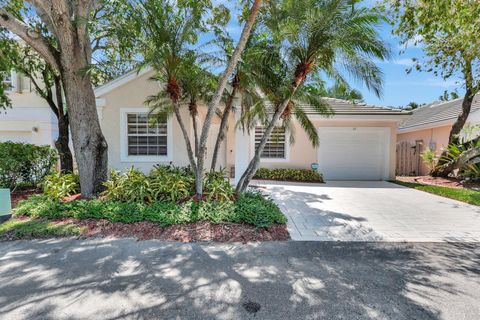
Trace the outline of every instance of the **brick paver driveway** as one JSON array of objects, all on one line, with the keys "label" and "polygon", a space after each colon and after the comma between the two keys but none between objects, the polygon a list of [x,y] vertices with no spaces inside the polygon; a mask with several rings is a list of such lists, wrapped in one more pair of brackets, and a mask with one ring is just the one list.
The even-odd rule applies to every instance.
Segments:
[{"label": "brick paver driveway", "polygon": [[289,220],[288,225],[293,240],[323,241],[402,241],[417,242],[460,241],[480,241],[480,207],[475,206],[386,182],[376,181],[337,181],[324,184],[279,183],[274,182],[255,181],[255,184],[265,186],[267,191],[277,203]]}]

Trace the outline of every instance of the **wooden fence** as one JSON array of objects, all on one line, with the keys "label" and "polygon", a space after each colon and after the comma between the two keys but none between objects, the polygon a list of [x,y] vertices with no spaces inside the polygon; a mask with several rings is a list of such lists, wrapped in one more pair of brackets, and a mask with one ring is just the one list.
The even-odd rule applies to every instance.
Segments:
[{"label": "wooden fence", "polygon": [[415,176],[419,175],[420,169],[421,160],[420,155],[422,151],[423,141],[418,141],[414,144],[407,141],[403,141],[396,144],[396,176]]}]

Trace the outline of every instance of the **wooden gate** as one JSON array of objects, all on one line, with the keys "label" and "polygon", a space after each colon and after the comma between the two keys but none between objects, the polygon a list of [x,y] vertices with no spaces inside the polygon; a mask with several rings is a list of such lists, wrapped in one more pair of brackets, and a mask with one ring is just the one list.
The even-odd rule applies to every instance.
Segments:
[{"label": "wooden gate", "polygon": [[396,176],[415,176],[419,175],[419,172],[421,160],[420,155],[422,151],[423,141],[416,141],[415,145],[407,141],[403,141],[396,144]]}]

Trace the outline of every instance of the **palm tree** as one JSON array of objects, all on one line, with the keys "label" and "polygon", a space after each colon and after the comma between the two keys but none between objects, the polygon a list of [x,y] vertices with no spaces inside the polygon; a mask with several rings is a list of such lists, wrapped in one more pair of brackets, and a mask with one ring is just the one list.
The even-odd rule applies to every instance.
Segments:
[{"label": "palm tree", "polygon": [[[261,47],[257,46],[258,42],[257,36],[252,30],[252,34],[246,44],[241,61],[239,61],[235,69],[234,74],[229,83],[229,88],[226,89],[223,99],[226,104],[221,115],[221,121],[212,157],[211,168],[212,172],[216,169],[216,165],[221,144],[224,139],[229,117],[234,108],[234,104],[235,98],[240,97],[241,101],[242,111],[244,106],[250,106],[263,100],[254,77],[255,67],[255,61],[264,53]],[[214,53],[208,54],[206,60],[212,63],[224,62],[229,60],[233,45],[233,40],[228,36],[220,36],[217,40],[210,43],[221,47],[220,53]]]},{"label": "palm tree", "polygon": [[[181,129],[184,138],[191,167],[196,169],[196,163],[187,129],[180,112],[182,97],[181,76],[187,74],[186,69],[191,67],[192,53],[188,46],[196,42],[200,24],[199,17],[195,18],[191,10],[184,10],[174,7],[171,3],[162,1],[147,1],[138,3],[137,10],[141,10],[142,21],[141,26],[146,40],[142,42],[143,48],[144,64],[149,65],[154,69],[155,74],[151,79],[165,84],[159,93],[146,99],[145,104],[152,107],[151,114],[155,114],[161,117],[173,113]],[[196,113],[192,112],[195,118]]]},{"label": "palm tree", "polygon": [[313,74],[324,73],[334,79],[341,79],[346,82],[341,71],[345,71],[353,78],[364,83],[368,89],[372,90],[379,96],[381,92],[382,74],[378,67],[373,63],[373,58],[382,59],[389,57],[389,51],[379,36],[376,28],[383,18],[372,9],[355,7],[357,0],[284,0],[279,3],[270,1],[270,16],[266,20],[266,25],[272,32],[272,36],[278,44],[278,57],[286,61],[280,65],[285,67],[286,79],[290,79],[287,86],[283,85],[281,89],[283,99],[280,104],[276,105],[272,116],[266,128],[253,158],[240,179],[236,189],[237,194],[244,191],[258,168],[260,161],[260,156],[270,135],[282,116],[291,112],[292,100],[307,78]]},{"label": "palm tree", "polygon": [[200,67],[196,62],[195,54],[192,51],[190,57],[187,61],[181,71],[180,77],[180,81],[182,92],[182,100],[188,104],[189,113],[192,120],[194,135],[195,156],[198,156],[199,141],[198,134],[198,125],[197,121],[198,111],[198,106],[199,102],[207,102],[211,99],[217,79],[213,75]]}]

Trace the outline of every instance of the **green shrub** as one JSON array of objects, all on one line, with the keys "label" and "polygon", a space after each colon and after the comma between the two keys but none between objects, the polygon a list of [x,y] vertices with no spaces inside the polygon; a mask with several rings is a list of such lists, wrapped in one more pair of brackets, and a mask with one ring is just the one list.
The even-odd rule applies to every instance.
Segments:
[{"label": "green shrub", "polygon": [[194,177],[192,173],[185,169],[167,166],[156,166],[150,173],[149,178],[151,186],[152,200],[160,200],[177,201],[186,199],[193,194],[194,188]]},{"label": "green shrub", "polygon": [[103,196],[110,200],[124,202],[143,202],[152,200],[152,191],[150,185],[150,181],[147,176],[137,169],[132,167],[122,174],[116,171],[110,171],[110,179],[104,183],[105,189]]},{"label": "green shrub", "polygon": [[33,196],[19,203],[14,210],[14,214],[40,218],[56,219],[63,218],[90,219],[105,219],[112,222],[132,223],[142,221],[149,221],[157,223],[161,226],[190,223],[198,221],[208,221],[214,223],[227,222],[246,223],[261,227],[268,227],[275,223],[286,224],[286,219],[275,204],[269,199],[265,199],[262,194],[249,192],[242,195],[236,202],[230,201],[205,201],[198,203],[190,200],[180,204],[173,202],[155,202],[148,204],[140,202],[124,202],[95,199],[96,200],[79,200],[63,203],[44,195]]},{"label": "green shrub", "polygon": [[321,174],[315,171],[306,169],[279,169],[259,168],[255,174],[254,179],[265,179],[269,180],[290,181],[316,182],[323,182],[323,178]]},{"label": "green shrub", "polygon": [[214,200],[223,202],[224,201],[232,200],[234,196],[234,189],[231,184],[229,179],[225,177],[224,171],[212,171],[207,173],[204,181],[204,193],[207,199],[211,201]]},{"label": "green shrub", "polygon": [[199,203],[194,207],[196,211],[196,219],[202,221],[208,221],[213,223],[230,222],[234,222],[237,220],[235,216],[235,206],[234,202],[230,201],[221,201],[223,202],[215,201],[204,201]]},{"label": "green shrub", "polygon": [[[195,178],[193,173],[188,167],[184,168],[169,166],[155,166],[147,176],[133,167],[129,169],[123,174],[116,171],[110,172],[110,178],[104,185],[106,189],[102,194],[106,199],[114,201],[127,202],[144,202],[151,203],[157,201],[162,201],[181,202],[187,200],[194,195]],[[234,190],[228,178],[226,178],[223,171],[207,173],[204,180],[204,193],[207,200],[213,200],[222,202],[234,199]]]},{"label": "green shrub", "polygon": [[38,146],[24,143],[2,142],[0,145],[0,187],[14,189],[20,184],[38,187],[46,175],[50,173],[57,159],[57,155],[55,150],[48,146]]},{"label": "green shrub", "polygon": [[432,149],[428,148],[426,148],[420,155],[421,158],[425,164],[429,169],[431,172],[435,167],[437,162],[437,158],[435,153]]},{"label": "green shrub", "polygon": [[44,194],[54,199],[61,199],[71,195],[76,194],[80,192],[79,176],[72,173],[68,173],[58,172],[46,176],[43,183],[43,188]]},{"label": "green shrub", "polygon": [[268,227],[275,223],[281,224],[285,224],[287,220],[278,207],[271,199],[267,198],[259,192],[245,192],[237,200],[235,204],[235,222],[243,222],[254,225],[258,227]]}]

